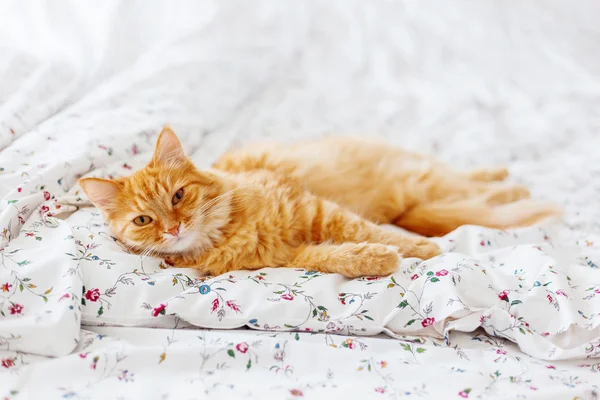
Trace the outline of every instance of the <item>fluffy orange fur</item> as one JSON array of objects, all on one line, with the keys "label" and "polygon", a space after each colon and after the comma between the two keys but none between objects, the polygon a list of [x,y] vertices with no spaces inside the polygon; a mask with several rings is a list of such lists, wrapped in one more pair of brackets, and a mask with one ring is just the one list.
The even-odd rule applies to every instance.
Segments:
[{"label": "fluffy orange fur", "polygon": [[166,127],[160,134],[152,160],[146,167],[131,176],[112,180],[93,178],[81,179],[80,184],[92,203],[101,209],[114,235],[137,253],[164,257],[175,266],[196,268],[205,274],[216,275],[234,270],[270,267],[288,267],[340,273],[348,277],[390,274],[396,269],[400,256],[427,259],[440,253],[438,246],[425,238],[405,236],[379,227],[377,223],[392,223],[426,235],[442,235],[463,224],[476,224],[502,228],[532,224],[557,212],[553,206],[522,199],[530,195],[523,187],[498,184],[507,175],[505,170],[479,170],[468,173],[455,172],[433,160],[379,143],[350,138],[335,138],[286,146],[270,144],[227,153],[209,170],[198,170],[186,156],[174,132]]}]

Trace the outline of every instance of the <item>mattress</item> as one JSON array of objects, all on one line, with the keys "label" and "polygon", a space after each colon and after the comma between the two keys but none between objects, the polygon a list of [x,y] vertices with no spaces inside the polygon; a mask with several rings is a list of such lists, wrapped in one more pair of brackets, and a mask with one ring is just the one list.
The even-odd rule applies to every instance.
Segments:
[{"label": "mattress", "polygon": [[[599,64],[596,54],[586,50],[598,28],[589,16],[599,7],[590,1],[576,11],[558,2],[504,6],[475,5],[460,1],[450,8],[405,2],[308,2],[296,5],[275,3],[183,2],[175,9],[158,3],[115,2],[92,5],[66,3],[25,7],[9,2],[0,5],[0,73],[0,367],[0,395],[9,398],[262,398],[394,398],[412,396],[427,398],[597,398],[600,349],[600,167],[597,105]],[[229,148],[264,139],[283,141],[334,134],[381,135],[394,145],[434,154],[457,168],[490,165],[508,165],[512,181],[529,186],[534,197],[555,200],[566,210],[562,220],[508,232],[467,225],[437,240],[445,254],[430,260],[404,259],[392,276],[354,279],[293,269],[264,269],[204,278],[191,269],[170,268],[163,260],[131,254],[112,237],[101,215],[88,201],[76,181],[83,176],[114,177],[128,175],[148,162],[158,133],[165,124],[173,126],[195,164],[204,168]]]}]

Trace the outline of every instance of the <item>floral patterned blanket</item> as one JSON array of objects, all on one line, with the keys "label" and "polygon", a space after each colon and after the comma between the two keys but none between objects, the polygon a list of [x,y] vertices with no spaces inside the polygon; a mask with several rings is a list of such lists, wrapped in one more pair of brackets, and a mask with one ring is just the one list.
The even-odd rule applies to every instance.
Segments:
[{"label": "floral patterned blanket", "polygon": [[[400,3],[348,1],[327,5],[308,3],[276,7],[271,3],[190,2],[173,11],[149,6],[143,14],[117,1],[92,8],[83,4],[59,6],[85,19],[111,21],[123,31],[118,36],[104,25],[86,24],[86,36],[59,29],[50,12],[20,12],[17,24],[0,9],[0,290],[0,398],[149,399],[192,398],[400,398],[598,398],[600,359],[600,186],[600,160],[595,144],[598,124],[597,107],[588,106],[600,91],[593,76],[565,63],[561,43],[582,43],[568,36],[570,24],[560,19],[510,20],[525,45],[540,31],[548,47],[538,58],[542,69],[530,69],[530,57],[506,50],[505,27],[490,20],[483,31],[476,22],[489,17],[484,8],[432,7],[425,19],[407,12]],[[99,212],[91,206],[76,183],[81,176],[119,176],[131,173],[148,161],[158,132],[166,122],[175,128],[196,164],[206,166],[228,147],[274,136],[287,139],[334,131],[375,131],[406,147],[428,151],[460,167],[488,164],[509,164],[514,180],[532,187],[533,195],[559,201],[565,208],[564,222],[509,232],[466,226],[438,240],[446,253],[431,260],[405,259],[392,277],[355,279],[291,269],[269,269],[205,278],[188,269],[172,268],[161,260],[130,254],[111,236]],[[434,56],[427,65],[410,51],[407,29],[442,32],[427,45],[448,56],[443,64]],[[491,48],[511,54],[510,64],[488,63]],[[513,4],[515,15],[537,15],[538,9]],[[361,54],[339,48],[339,43],[351,43]],[[504,71],[517,65],[519,73],[503,78]],[[473,18],[455,20],[457,8]],[[102,49],[98,54],[81,53],[82,48]],[[26,33],[20,27],[35,25],[40,29]],[[550,78],[540,84],[540,70]]]}]

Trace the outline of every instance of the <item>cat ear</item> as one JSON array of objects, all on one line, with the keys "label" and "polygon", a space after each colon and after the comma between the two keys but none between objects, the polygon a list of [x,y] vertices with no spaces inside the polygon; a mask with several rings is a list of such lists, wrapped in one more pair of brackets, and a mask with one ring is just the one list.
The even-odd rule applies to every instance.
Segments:
[{"label": "cat ear", "polygon": [[159,135],[152,160],[153,164],[162,164],[171,165],[186,160],[185,154],[181,144],[175,133],[168,127],[164,127]]},{"label": "cat ear", "polygon": [[113,208],[115,198],[119,192],[119,187],[117,183],[111,180],[96,178],[84,178],[79,181],[82,188],[91,202],[97,207],[104,210]]}]

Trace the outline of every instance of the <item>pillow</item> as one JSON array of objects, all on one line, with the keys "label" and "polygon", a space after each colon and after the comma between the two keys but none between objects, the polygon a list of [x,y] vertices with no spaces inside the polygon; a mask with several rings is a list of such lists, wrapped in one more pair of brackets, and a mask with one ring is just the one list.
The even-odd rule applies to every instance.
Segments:
[{"label": "pillow", "polygon": [[[84,325],[173,327],[173,318],[178,317],[192,325],[207,328],[236,328],[245,326],[262,330],[291,330],[359,335],[378,334],[428,336],[449,340],[448,332],[452,330],[471,331],[481,327],[488,332],[517,342],[524,351],[536,357],[553,359],[581,355],[593,335],[577,336],[583,331],[594,329],[600,324],[600,317],[590,321],[589,316],[600,314],[600,270],[590,268],[590,263],[598,263],[597,252],[586,258],[586,249],[575,246],[553,248],[550,231],[537,228],[508,232],[465,226],[437,241],[447,253],[430,260],[404,259],[394,275],[387,277],[367,277],[351,280],[339,275],[284,268],[267,268],[256,271],[237,271],[217,277],[202,277],[197,270],[170,267],[163,260],[131,254],[110,236],[107,226],[97,209],[84,207],[64,220],[71,229],[75,251],[68,255],[79,267],[83,277],[81,318]],[[568,347],[564,343],[564,331],[571,330]]]}]

